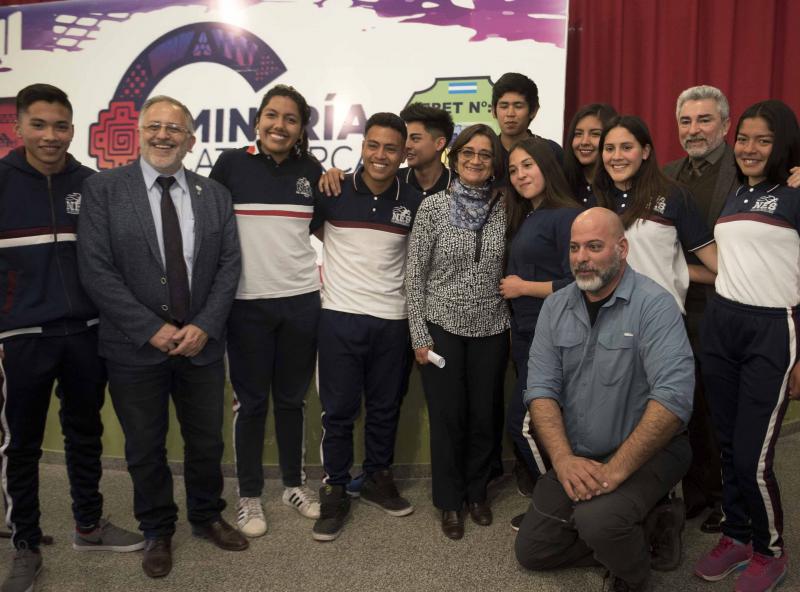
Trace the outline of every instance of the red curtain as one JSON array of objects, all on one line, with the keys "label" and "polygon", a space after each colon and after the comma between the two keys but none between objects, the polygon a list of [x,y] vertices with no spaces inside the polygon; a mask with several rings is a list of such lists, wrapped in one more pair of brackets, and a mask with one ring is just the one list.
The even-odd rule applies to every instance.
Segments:
[{"label": "red curtain", "polygon": [[677,140],[675,102],[681,91],[693,85],[708,84],[719,87],[729,99],[734,128],[739,114],[752,103],[769,98],[782,99],[800,115],[800,1],[787,0],[570,0],[565,114],[565,126],[579,106],[592,102],[609,102],[621,113],[636,114],[646,121],[653,136],[659,163],[663,164],[684,154]]}]

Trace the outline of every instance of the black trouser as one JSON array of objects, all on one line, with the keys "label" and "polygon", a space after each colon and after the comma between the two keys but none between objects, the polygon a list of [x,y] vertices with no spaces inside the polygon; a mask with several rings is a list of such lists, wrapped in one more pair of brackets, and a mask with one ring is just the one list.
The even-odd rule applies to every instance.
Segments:
[{"label": "black trouser", "polygon": [[316,292],[283,298],[234,301],[229,319],[227,348],[231,381],[234,392],[234,450],[240,497],[259,497],[262,493],[264,480],[262,463],[266,420],[270,390],[273,396],[275,428],[280,464],[284,487],[300,486],[305,480],[303,469],[304,445],[304,416],[305,396],[313,376],[317,346],[317,329],[320,312],[320,292]]},{"label": "black trouser", "polygon": [[702,342],[700,336],[700,325],[704,314],[689,312],[687,316],[687,331],[695,357],[695,385],[693,410],[688,427],[689,436],[692,449],[692,462],[688,471],[682,482],[683,495],[688,513],[696,513],[708,506],[713,506],[722,502],[722,484],[719,446],[711,418],[711,414],[702,377]]},{"label": "black trouser", "polygon": [[103,499],[98,489],[102,471],[101,463],[103,426],[99,415],[104,401],[106,380],[104,364],[97,354],[97,330],[91,329],[74,335],[49,337],[35,336],[18,336],[3,342],[4,357],[1,362],[4,377],[1,426],[4,432],[1,452],[7,525],[11,528],[13,544],[18,547],[22,541],[30,548],[38,548],[41,539],[39,499],[39,461],[49,405],[55,381],[60,405],[59,415],[65,442],[65,456],[72,500],[72,512],[77,525],[86,527],[96,524],[102,514]]},{"label": "black trouser", "polygon": [[465,502],[484,502],[490,472],[496,427],[494,408],[497,381],[504,375],[507,366],[509,346],[508,331],[486,337],[463,337],[455,335],[432,323],[427,324],[436,352],[447,360],[442,369],[430,364],[421,367],[422,380],[429,411],[433,505],[442,510],[459,510]]},{"label": "black trouser", "polygon": [[136,366],[108,360],[109,388],[113,404],[125,436],[125,455],[134,488],[134,512],[146,539],[174,534],[178,511],[173,498],[173,482],[166,455],[166,438],[169,425],[168,403],[171,394],[184,443],[184,469],[188,517],[192,524],[204,524],[218,519],[225,505],[221,497],[223,486],[221,463],[223,451],[222,426],[223,415],[224,365],[222,360],[203,366],[194,366],[188,357],[178,356],[156,365]]},{"label": "black trouser", "polygon": [[783,548],[783,513],[778,485],[773,469],[774,453],[788,401],[787,392],[788,375],[798,360],[800,308],[790,309],[757,307],[733,302],[717,295],[708,305],[703,331],[703,371],[714,423],[722,452],[723,507],[724,517],[722,531],[725,535],[745,543],[752,541],[754,550],[765,555],[781,555]]},{"label": "black trouser", "polygon": [[361,410],[362,392],[366,415],[364,424],[365,436],[364,440],[365,454],[363,470],[367,474],[390,468],[393,462],[397,429],[402,399],[408,383],[408,370],[407,357],[411,353],[407,319],[384,319],[368,315],[354,314],[327,309],[322,311],[319,327],[318,389],[323,412],[322,417],[323,436],[320,446],[325,474],[324,482],[334,485],[346,485],[350,480],[350,472],[353,462],[353,426]]},{"label": "black trouser", "polygon": [[613,492],[595,497],[588,501],[576,503],[567,496],[553,469],[549,470],[537,483],[530,507],[521,523],[515,544],[516,557],[521,565],[532,570],[546,570],[559,568],[602,564],[616,576],[633,585],[638,585],[648,578],[650,567],[650,556],[643,525],[646,516],[659,500],[682,478],[690,463],[691,452],[687,435],[679,435],[656,453]]}]

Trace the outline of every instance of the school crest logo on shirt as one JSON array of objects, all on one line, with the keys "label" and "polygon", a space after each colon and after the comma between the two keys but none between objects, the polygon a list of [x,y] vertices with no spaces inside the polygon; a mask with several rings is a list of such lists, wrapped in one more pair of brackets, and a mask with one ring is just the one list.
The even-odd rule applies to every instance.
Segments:
[{"label": "school crest logo on shirt", "polygon": [[309,180],[304,177],[300,177],[296,183],[296,194],[308,198],[312,198],[312,189]]},{"label": "school crest logo on shirt", "polygon": [[779,198],[776,196],[767,195],[758,198],[753,206],[752,205],[751,211],[765,212],[770,214],[774,213],[777,207]]},{"label": "school crest logo on shirt", "polygon": [[80,210],[81,198],[82,197],[80,193],[71,193],[66,196],[65,200],[66,204],[66,210],[67,214],[78,215]]},{"label": "school crest logo on shirt", "polygon": [[657,196],[653,209],[653,211],[663,215],[666,209],[666,198],[662,196]]},{"label": "school crest logo on shirt", "polygon": [[412,221],[411,211],[407,208],[403,206],[398,206],[393,208],[392,215],[392,223],[399,224],[405,226],[410,226]]}]

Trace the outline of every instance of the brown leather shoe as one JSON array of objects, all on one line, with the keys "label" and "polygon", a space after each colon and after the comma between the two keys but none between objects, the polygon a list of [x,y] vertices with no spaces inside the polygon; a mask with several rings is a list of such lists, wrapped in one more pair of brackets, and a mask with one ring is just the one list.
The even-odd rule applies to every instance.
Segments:
[{"label": "brown leather shoe", "polygon": [[464,537],[464,522],[462,513],[459,511],[446,511],[442,511],[441,527],[444,534],[449,538],[453,540],[458,540]]},{"label": "brown leather shoe", "polygon": [[483,526],[487,526],[491,524],[493,519],[492,512],[488,502],[485,501],[481,502],[473,502],[469,504],[469,512],[472,520],[477,524]]},{"label": "brown leather shoe", "polygon": [[220,518],[218,520],[202,525],[192,524],[192,531],[193,535],[200,538],[208,539],[218,547],[224,550],[235,551],[243,551],[249,547],[249,543],[242,533],[231,526],[224,519]]},{"label": "brown leather shoe", "polygon": [[166,576],[170,573],[172,566],[171,536],[166,536],[146,540],[142,562],[142,568],[146,575],[152,578],[158,578]]}]

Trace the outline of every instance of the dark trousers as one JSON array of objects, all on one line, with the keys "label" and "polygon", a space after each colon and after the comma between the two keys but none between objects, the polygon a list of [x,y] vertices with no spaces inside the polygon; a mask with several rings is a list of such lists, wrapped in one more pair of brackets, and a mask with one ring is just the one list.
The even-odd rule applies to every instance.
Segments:
[{"label": "dark trousers", "polygon": [[401,401],[408,382],[407,357],[410,353],[410,341],[407,320],[388,320],[366,315],[353,314],[331,310],[322,310],[319,324],[318,387],[321,402],[323,435],[321,445],[322,459],[326,483],[341,485],[348,483],[353,462],[353,426],[360,412],[363,392],[365,411],[365,458],[362,470],[368,474],[388,468],[393,464],[395,442]]},{"label": "dark trousers", "polygon": [[528,471],[532,476],[537,477],[544,473],[549,466],[549,462],[544,451],[535,440],[533,422],[528,409],[523,402],[523,397],[527,384],[529,352],[535,333],[517,330],[512,325],[511,340],[511,354],[517,373],[517,379],[514,392],[507,409],[506,422],[506,428],[513,441],[517,457],[523,461]]},{"label": "dark trousers", "polygon": [[221,463],[223,451],[222,427],[223,413],[224,367],[222,360],[203,366],[194,366],[189,358],[178,356],[156,365],[136,366],[108,360],[109,388],[113,404],[125,436],[125,455],[134,488],[134,513],[146,538],[169,536],[174,533],[178,507],[174,504],[172,475],[168,466],[165,445],[169,422],[168,403],[172,395],[184,445],[184,467],[188,520],[194,524],[204,524],[218,519],[225,505],[221,497],[223,486]]},{"label": "dark trousers", "polygon": [[305,396],[310,384],[315,365],[320,301],[319,291],[283,298],[234,301],[228,322],[227,352],[234,395],[234,417],[233,422],[234,450],[240,497],[259,497],[262,493],[264,480],[262,464],[266,418],[271,390],[274,403],[275,430],[283,482],[286,487],[300,486],[305,480],[303,470],[304,448],[304,416]]},{"label": "dark trousers", "polygon": [[703,369],[714,424],[722,451],[723,509],[725,517],[722,527],[723,534],[745,543],[752,541],[755,551],[767,555],[780,555],[783,547],[783,515],[778,485],[773,470],[774,450],[788,403],[787,390],[788,375],[797,360],[800,310],[757,307],[740,304],[716,296],[708,306],[703,331]]},{"label": "dark trousers", "polygon": [[688,427],[689,436],[692,449],[692,462],[688,472],[681,482],[687,513],[693,514],[701,511],[708,506],[714,506],[721,503],[722,495],[722,484],[719,446],[711,418],[711,414],[702,377],[702,341],[700,337],[700,326],[702,322],[703,314],[689,312],[687,316],[687,331],[695,356],[695,385],[693,410]]},{"label": "dark trousers", "polygon": [[494,397],[498,378],[503,376],[507,367],[509,344],[507,331],[487,337],[463,337],[455,335],[432,323],[428,323],[429,332],[434,343],[434,350],[446,359],[446,365],[441,369],[431,364],[420,367],[429,414],[433,503],[440,510],[460,510],[464,502],[483,502],[486,498],[486,486],[489,479],[496,428],[494,412]]},{"label": "dark trousers", "polygon": [[19,336],[3,342],[4,357],[1,362],[4,376],[0,425],[4,433],[1,447],[3,489],[6,506],[6,523],[11,528],[13,544],[17,547],[23,542],[30,548],[38,548],[41,539],[39,497],[39,461],[49,405],[54,383],[60,403],[59,415],[64,436],[65,456],[72,500],[72,513],[77,524],[86,527],[96,524],[102,514],[103,499],[98,489],[102,471],[101,463],[103,426],[99,415],[104,401],[106,378],[104,365],[97,355],[97,330],[90,330],[66,336]]},{"label": "dark trousers", "polygon": [[657,452],[613,492],[595,497],[588,501],[575,503],[566,494],[554,471],[550,470],[539,480],[533,494],[531,505],[522,522],[515,543],[516,558],[523,567],[533,570],[547,570],[559,568],[602,564],[616,576],[635,586],[647,580],[650,568],[649,547],[645,538],[643,523],[648,513],[684,475],[690,463],[691,452],[687,435],[681,435],[674,438],[662,449]]}]

